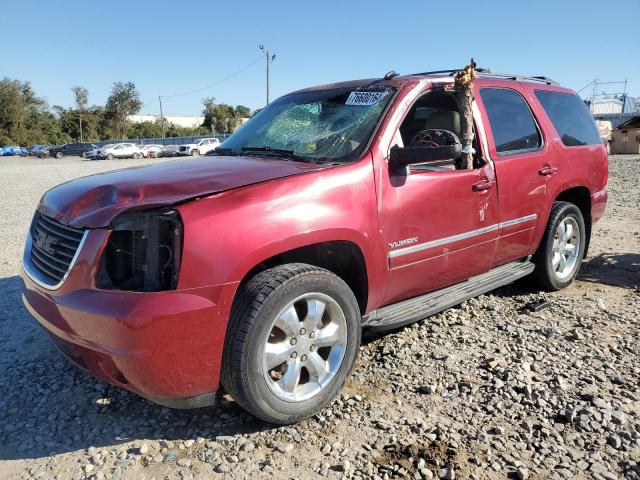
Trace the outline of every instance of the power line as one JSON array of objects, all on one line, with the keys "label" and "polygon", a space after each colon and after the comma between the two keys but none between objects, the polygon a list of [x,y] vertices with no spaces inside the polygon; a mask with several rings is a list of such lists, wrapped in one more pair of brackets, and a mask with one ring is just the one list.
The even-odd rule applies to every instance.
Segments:
[{"label": "power line", "polygon": [[247,70],[261,60],[260,56],[247,65],[220,80],[205,86],[201,88],[185,92],[175,94],[167,95],[162,95],[163,98],[170,98],[189,95],[197,93],[218,85],[234,77]]},{"label": "power line", "polygon": [[590,82],[582,88],[575,93],[579,94],[580,93],[590,86],[593,85],[596,80],[593,80]]},{"label": "power line", "polygon": [[160,100],[156,99],[155,100],[145,103],[140,107],[140,111],[141,110],[152,105],[153,105],[159,101]]}]

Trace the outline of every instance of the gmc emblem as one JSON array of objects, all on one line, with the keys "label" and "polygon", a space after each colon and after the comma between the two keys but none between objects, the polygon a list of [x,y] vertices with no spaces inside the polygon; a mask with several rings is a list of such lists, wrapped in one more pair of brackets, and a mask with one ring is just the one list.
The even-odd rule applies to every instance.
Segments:
[{"label": "gmc emblem", "polygon": [[58,243],[58,239],[52,236],[47,235],[45,231],[39,231],[36,243],[36,246],[41,250],[51,255],[55,255],[55,249],[52,247]]}]

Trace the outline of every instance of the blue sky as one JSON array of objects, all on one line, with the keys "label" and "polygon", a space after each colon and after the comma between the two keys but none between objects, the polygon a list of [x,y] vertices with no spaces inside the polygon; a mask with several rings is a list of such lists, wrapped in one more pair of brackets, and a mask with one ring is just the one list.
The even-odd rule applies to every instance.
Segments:
[{"label": "blue sky", "polygon": [[[510,0],[373,2],[351,1],[239,1],[233,2],[193,1],[170,2],[158,0],[68,1],[2,0],[0,32],[0,75],[30,81],[39,95],[44,96],[50,104],[72,105],[71,86],[78,85],[89,88],[91,103],[103,105],[114,81],[134,81],[145,104],[141,113],[158,114],[157,96],[191,91],[219,81],[261,57],[258,44],[265,43],[277,56],[272,69],[271,98],[310,85],[357,78],[378,77],[392,69],[404,73],[463,66],[471,56],[492,71],[550,76],[569,88],[580,89],[592,80],[629,80],[628,91],[640,97],[640,64],[635,37],[640,16],[640,0],[592,1],[557,0],[517,1]],[[194,94],[163,99],[165,115],[199,115],[202,97],[213,96],[220,102],[246,105],[254,109],[265,104],[264,59],[227,82]],[[468,13],[461,15],[458,9],[464,6]]]}]

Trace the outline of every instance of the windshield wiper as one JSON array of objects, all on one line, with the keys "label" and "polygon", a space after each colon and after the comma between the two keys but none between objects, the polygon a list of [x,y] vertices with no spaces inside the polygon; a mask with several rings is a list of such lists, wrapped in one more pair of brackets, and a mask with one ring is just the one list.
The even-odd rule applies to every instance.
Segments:
[{"label": "windshield wiper", "polygon": [[229,148],[225,148],[217,147],[214,151],[213,153],[215,153],[223,155],[235,156],[239,155],[238,153]]},{"label": "windshield wiper", "polygon": [[249,146],[247,147],[243,147],[240,149],[244,152],[263,152],[272,153],[281,156],[291,156],[296,157],[293,150],[280,149],[268,147],[255,147]]},{"label": "windshield wiper", "polygon": [[266,153],[271,155],[290,159],[296,161],[311,163],[316,163],[321,164],[326,163],[322,161],[322,160],[306,156],[299,155],[295,154],[293,150],[282,149],[267,147],[255,147],[250,146],[246,147],[242,147],[241,150],[246,153],[250,154],[253,153]]}]

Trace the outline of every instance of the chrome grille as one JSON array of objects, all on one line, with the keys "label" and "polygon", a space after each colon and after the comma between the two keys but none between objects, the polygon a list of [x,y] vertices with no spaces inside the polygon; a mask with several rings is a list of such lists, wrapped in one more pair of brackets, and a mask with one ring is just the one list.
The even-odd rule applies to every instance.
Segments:
[{"label": "chrome grille", "polygon": [[37,272],[43,282],[50,285],[56,285],[64,280],[81,243],[84,233],[84,229],[63,225],[50,217],[36,211],[31,228],[31,247],[29,260],[32,266]]}]

